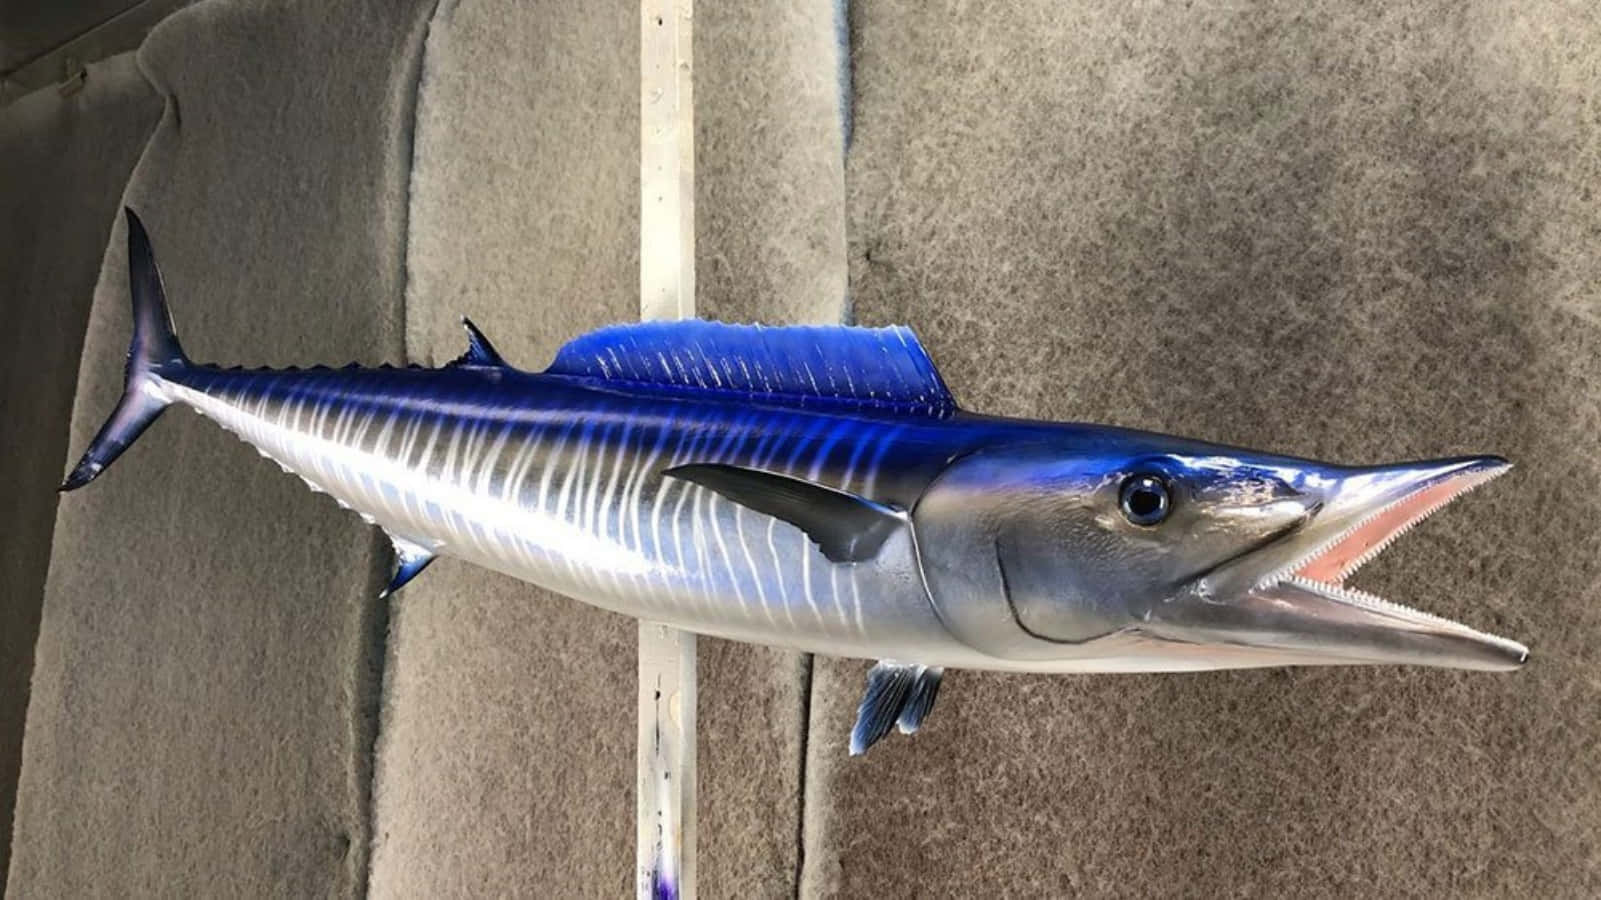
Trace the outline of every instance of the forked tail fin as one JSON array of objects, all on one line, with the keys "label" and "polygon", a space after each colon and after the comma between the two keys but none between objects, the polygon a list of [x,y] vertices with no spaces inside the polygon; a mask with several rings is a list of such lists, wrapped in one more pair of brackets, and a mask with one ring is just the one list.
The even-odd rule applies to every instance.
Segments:
[{"label": "forked tail fin", "polygon": [[176,373],[188,364],[176,337],[166,303],[161,279],[146,231],[132,209],[125,209],[128,237],[128,263],[132,304],[133,333],[127,357],[124,394],[84,455],[59,488],[67,492],[89,483],[111,464],[148,427],[171,401],[158,390],[158,377]]}]

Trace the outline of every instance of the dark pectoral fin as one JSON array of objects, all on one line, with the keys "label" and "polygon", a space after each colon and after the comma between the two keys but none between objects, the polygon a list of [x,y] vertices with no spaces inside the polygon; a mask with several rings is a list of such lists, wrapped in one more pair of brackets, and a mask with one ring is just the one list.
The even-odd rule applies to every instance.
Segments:
[{"label": "dark pectoral fin", "polygon": [[858,710],[858,716],[851,736],[850,755],[860,755],[896,726],[905,734],[915,733],[932,707],[938,691],[943,671],[941,667],[878,661],[869,674],[867,688]]},{"label": "dark pectoral fin", "polygon": [[748,508],[786,521],[805,532],[818,546],[827,559],[834,562],[857,562],[872,558],[884,542],[905,521],[898,510],[851,493],[788,476],[725,464],[690,464],[666,470],[663,474],[704,486]]}]

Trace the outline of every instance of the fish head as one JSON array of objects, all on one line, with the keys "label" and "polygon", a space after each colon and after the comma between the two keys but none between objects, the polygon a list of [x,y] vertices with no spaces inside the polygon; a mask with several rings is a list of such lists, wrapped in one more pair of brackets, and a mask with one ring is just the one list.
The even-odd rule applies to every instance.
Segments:
[{"label": "fish head", "polygon": [[1478,669],[1516,669],[1528,656],[1522,645],[1358,591],[1346,584],[1348,577],[1412,526],[1455,498],[1509,469],[1500,457],[1480,456],[1361,467],[1343,466],[1140,433],[1108,430],[1061,445],[1053,443],[989,448],[955,461],[931,486],[913,511],[925,579],[936,611],[957,636],[980,650],[1009,659],[1104,660],[1104,668],[1151,671],[1305,664],[1403,663]]}]

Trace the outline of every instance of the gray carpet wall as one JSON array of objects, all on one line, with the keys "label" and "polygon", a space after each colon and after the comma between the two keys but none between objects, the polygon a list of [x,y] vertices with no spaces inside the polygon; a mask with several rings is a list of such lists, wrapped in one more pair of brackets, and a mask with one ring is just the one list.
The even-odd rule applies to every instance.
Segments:
[{"label": "gray carpet wall", "polygon": [[125,183],[161,113],[161,101],[139,73],[131,52],[91,66],[81,90],[64,95],[52,87],[0,109],[0,248],[0,296],[6,297],[6,325],[0,332],[0,450],[0,508],[9,511],[5,536],[0,542],[0,714],[0,873],[7,868],[29,683],[57,507],[55,487],[61,477],[84,332],[96,278]]},{"label": "gray carpet wall", "polygon": [[866,664],[818,659],[807,782],[805,896],[1594,896],[1601,891],[1601,766],[1595,718],[1601,602],[1597,430],[1601,423],[1601,210],[1593,195],[1601,164],[1594,78],[1601,28],[1591,10],[1559,3],[1300,4],[1279,8],[1211,4],[1069,7],[1050,1],[941,7],[880,0],[854,4],[856,137],[847,172],[852,288],[862,323],[909,322],[922,334],[960,401],[980,411],[1118,423],[1356,463],[1495,450],[1521,466],[1417,529],[1354,579],[1359,587],[1528,641],[1534,659],[1522,673],[1495,675],[1396,668],[1051,678],[950,673],[924,732],[851,761],[842,753]]},{"label": "gray carpet wall", "polygon": [[788,3],[775,0],[749,0],[740,3],[708,4],[697,12],[694,24],[696,147],[696,266],[698,315],[728,321],[779,323],[825,323],[841,321],[846,297],[845,216],[842,155],[843,147],[833,6],[827,2]]},{"label": "gray carpet wall", "polygon": [[[370,762],[377,703],[379,546],[370,529],[212,424],[176,410],[165,416],[99,480],[60,502],[28,713],[8,896],[346,896],[360,893],[368,871]],[[150,230],[181,336],[195,359],[261,364],[393,359],[401,355],[404,237],[413,95],[426,9],[383,3],[352,5],[330,17],[324,5],[216,0],[166,19],[141,48],[138,63],[166,108],[125,192]],[[113,231],[90,317],[69,443],[79,453],[120,394],[129,329],[123,225]]]},{"label": "gray carpet wall", "polygon": [[[1531,644],[1526,670],[1502,675],[1394,668],[1048,677],[950,672],[924,729],[849,758],[846,743],[869,664],[701,639],[699,889],[703,897],[1240,896],[1586,897],[1601,894],[1601,649],[1601,453],[1600,121],[1595,114],[1601,23],[1582,5],[1402,2],[1375,9],[1339,0],[1276,9],[1214,4],[939,4],[860,0],[850,10],[855,141],[844,151],[833,8],[760,1],[695,11],[698,312],[728,321],[906,323],[918,330],[962,404],[980,412],[1116,423],[1352,463],[1499,451],[1520,467],[1424,524],[1354,578],[1355,585]],[[388,604],[375,599],[391,560],[383,536],[210,423],[174,410],[93,485],[62,498],[18,495],[27,533],[1,547],[6,583],[43,592],[6,896],[627,896],[633,879],[635,623],[471,566],[441,559]],[[23,372],[53,371],[58,391],[28,396],[42,435],[0,457],[0,484],[55,482],[116,402],[129,329],[121,201],[138,208],[150,230],[184,346],[196,360],[269,365],[448,361],[462,352],[468,314],[513,364],[537,370],[573,335],[638,316],[638,2],[206,0],[165,20],[137,55],[94,68],[84,93],[0,110],[0,238],[0,288],[49,341],[17,333],[0,392],[10,414]],[[49,207],[61,178],[84,210]],[[22,116],[62,143],[28,144]],[[0,632],[8,667],[28,642]]]}]

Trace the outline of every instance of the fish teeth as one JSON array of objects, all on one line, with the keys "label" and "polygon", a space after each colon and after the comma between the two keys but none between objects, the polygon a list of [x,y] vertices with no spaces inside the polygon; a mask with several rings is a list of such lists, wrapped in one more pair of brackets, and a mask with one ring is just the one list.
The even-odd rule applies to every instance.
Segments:
[{"label": "fish teeth", "polygon": [[[1341,582],[1383,551],[1403,535],[1443,507],[1502,474],[1506,469],[1497,469],[1468,476],[1460,489],[1423,509],[1344,567],[1334,580]],[[1404,498],[1382,509],[1379,514],[1405,502]],[[1363,524],[1371,522],[1374,517],[1368,517]],[[1346,536],[1355,532],[1347,531]]]},{"label": "fish teeth", "polygon": [[1347,604],[1381,612],[1395,613],[1410,619],[1416,619],[1437,624],[1461,627],[1458,623],[1438,615],[1390,601],[1373,594],[1340,584],[1318,581],[1293,574],[1282,583],[1300,587],[1321,594],[1329,595]]},{"label": "fish teeth", "polygon": [[1475,635],[1499,641],[1512,642],[1508,638],[1474,629],[1461,623],[1438,615],[1390,601],[1367,592],[1345,586],[1292,575],[1283,582],[1319,594],[1332,597],[1339,601],[1353,606],[1383,613],[1389,613],[1418,624],[1430,624],[1468,631]]},{"label": "fish teeth", "polygon": [[[1502,474],[1507,469],[1501,468],[1465,476],[1465,486],[1423,509],[1345,566],[1331,583],[1338,584],[1388,547],[1397,539],[1444,506]],[[1416,495],[1415,491],[1372,512],[1305,555],[1259,579],[1253,589],[1262,590],[1291,579],[1298,570],[1327,553],[1355,533]],[[1332,584],[1329,582],[1311,582],[1318,584]]]}]

